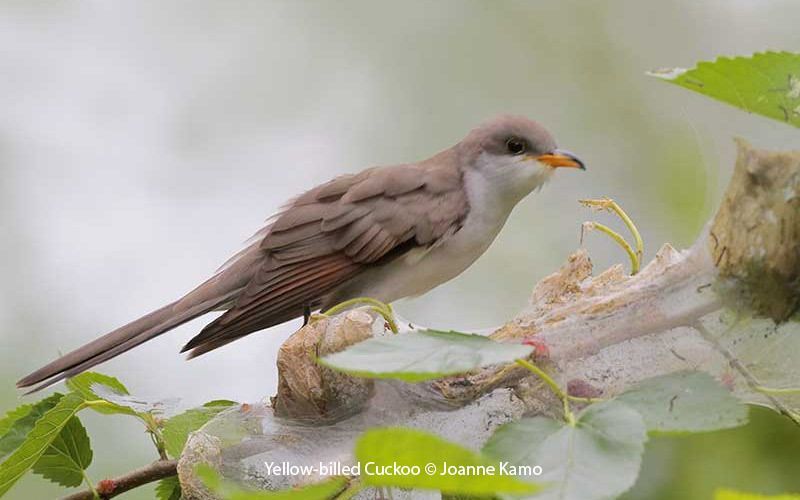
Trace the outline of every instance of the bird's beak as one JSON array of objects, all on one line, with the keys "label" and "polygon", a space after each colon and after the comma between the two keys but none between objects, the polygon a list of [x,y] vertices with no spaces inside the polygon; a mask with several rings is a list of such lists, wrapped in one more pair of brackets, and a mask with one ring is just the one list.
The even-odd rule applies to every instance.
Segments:
[{"label": "bird's beak", "polygon": [[578,168],[582,170],[587,170],[583,162],[573,154],[567,151],[557,149],[549,153],[536,157],[537,161],[548,165],[553,168],[565,167],[574,168]]}]

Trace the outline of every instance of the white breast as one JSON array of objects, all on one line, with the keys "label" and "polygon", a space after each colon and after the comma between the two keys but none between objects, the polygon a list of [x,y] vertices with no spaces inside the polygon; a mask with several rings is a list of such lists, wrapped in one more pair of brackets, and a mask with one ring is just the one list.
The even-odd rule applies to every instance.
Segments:
[{"label": "white breast", "polygon": [[373,269],[348,284],[344,293],[348,296],[366,296],[389,302],[406,297],[420,295],[457,276],[467,268],[486,251],[502,228],[517,200],[502,199],[495,190],[493,184],[482,177],[480,173],[470,171],[464,177],[470,205],[470,211],[461,228],[433,248],[416,250],[380,268]]}]

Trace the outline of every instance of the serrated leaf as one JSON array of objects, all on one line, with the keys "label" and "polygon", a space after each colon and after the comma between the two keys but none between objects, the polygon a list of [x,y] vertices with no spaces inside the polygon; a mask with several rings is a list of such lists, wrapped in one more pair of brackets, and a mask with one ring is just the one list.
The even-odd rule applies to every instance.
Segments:
[{"label": "serrated leaf", "polygon": [[24,404],[14,409],[9,410],[6,414],[0,421],[0,438],[6,435],[13,425],[20,419],[27,415],[34,406],[31,404]]},{"label": "serrated leaf", "polygon": [[616,398],[641,414],[649,431],[663,433],[703,432],[740,426],[747,422],[748,408],[712,377],[705,373],[684,371],[645,380]]},{"label": "serrated leaf", "polygon": [[105,400],[109,406],[95,406],[91,409],[104,414],[121,414],[134,415],[147,413],[161,414],[176,404],[178,400],[150,401],[130,395],[129,391],[117,378],[95,372],[84,372],[67,380],[67,387],[80,394],[87,400]]},{"label": "serrated leaf", "polygon": [[103,414],[119,414],[136,415],[136,411],[132,408],[109,400],[105,397],[101,396],[98,392],[103,392],[102,388],[106,388],[105,396],[111,391],[111,393],[121,395],[129,395],[129,391],[117,378],[96,372],[84,372],[66,380],[67,387],[79,394],[86,400],[105,400],[111,404],[107,407],[93,407],[92,409]]},{"label": "serrated leaf", "polygon": [[0,438],[0,459],[4,458],[21,445],[39,418],[56,405],[63,396],[60,392],[54,394],[34,404],[23,405],[12,411],[3,419],[5,430]]},{"label": "serrated leaf", "polygon": [[712,62],[701,62],[693,69],[688,70],[680,68],[651,71],[651,75],[727,103],[751,113],[756,113],[800,128],[800,54],[787,52],[757,53],[750,57],[720,58]]},{"label": "serrated leaf", "polygon": [[550,485],[536,496],[536,500],[589,500],[614,498],[629,489],[637,479],[647,434],[642,417],[634,410],[618,402],[611,401],[588,406],[579,417],[574,426],[542,417],[521,420],[501,427],[490,439],[484,447],[484,452],[499,459],[508,461],[518,466],[541,467],[542,473],[536,480]]},{"label": "serrated leaf", "polygon": [[87,400],[95,399],[99,399],[94,389],[95,384],[99,384],[111,389],[119,394],[128,395],[130,393],[126,386],[120,382],[117,378],[96,372],[83,372],[66,380],[67,387],[80,394]]},{"label": "serrated leaf", "polygon": [[752,493],[748,493],[725,489],[718,489],[715,493],[714,500],[800,500],[800,494],[765,495]]},{"label": "serrated leaf", "polygon": [[40,458],[55,439],[67,423],[79,410],[83,408],[84,400],[79,394],[71,393],[60,399],[56,405],[39,418],[25,440],[0,466],[0,496],[4,495]]},{"label": "serrated leaf", "polygon": [[[540,489],[538,485],[528,481],[523,481],[506,471],[497,460],[472,451],[428,433],[408,428],[391,427],[367,430],[356,442],[355,453],[358,462],[362,465],[361,479],[365,485],[436,490],[449,494],[483,496],[497,493],[520,494],[532,494]],[[404,471],[396,472],[395,465],[409,467]]]},{"label": "serrated leaf", "polygon": [[142,414],[149,414],[158,415],[166,413],[170,411],[177,406],[180,398],[173,398],[158,400],[148,400],[137,396],[120,394],[111,389],[101,385],[96,385],[94,389],[98,396],[102,399],[115,405],[126,408],[135,413]]},{"label": "serrated leaf", "polygon": [[427,330],[399,335],[372,338],[349,347],[343,351],[326,356],[319,360],[323,365],[353,375],[372,378],[389,378],[403,380],[409,382],[418,382],[471,371],[483,366],[512,362],[516,359],[528,357],[534,349],[527,345],[497,342],[483,336],[453,332]]},{"label": "serrated leaf", "polygon": [[78,417],[74,416],[69,419],[60,432],[33,467],[32,471],[51,481],[66,487],[77,487],[84,481],[84,472],[92,462],[93,455],[89,438],[85,429]]},{"label": "serrated leaf", "polygon": [[156,487],[156,496],[158,500],[181,500],[182,493],[179,480],[177,476],[173,476],[166,478],[159,481]]},{"label": "serrated leaf", "polygon": [[328,500],[335,497],[346,488],[348,481],[344,478],[338,477],[319,483],[300,488],[278,491],[248,491],[222,480],[216,470],[205,464],[201,464],[196,467],[195,471],[198,477],[207,488],[224,500]]},{"label": "serrated leaf", "polygon": [[174,458],[178,458],[183,450],[186,442],[190,433],[197,430],[219,413],[228,408],[237,404],[232,401],[216,400],[205,404],[201,407],[188,410],[186,412],[173,416],[164,423],[162,433],[165,443],[167,452]]}]

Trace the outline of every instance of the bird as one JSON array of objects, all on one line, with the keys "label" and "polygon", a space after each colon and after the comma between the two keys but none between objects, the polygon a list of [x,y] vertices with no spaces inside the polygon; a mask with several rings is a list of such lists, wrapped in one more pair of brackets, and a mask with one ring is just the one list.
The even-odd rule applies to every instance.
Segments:
[{"label": "bird", "polygon": [[455,145],[421,162],[372,167],[355,174],[345,174],[302,193],[283,206],[250,241],[207,280],[176,300],[66,354],[19,380],[17,386],[34,392],[89,369],[206,313],[224,310],[182,348],[191,359],[243,337],[355,297],[369,297],[386,303],[422,294],[462,273],[490,247],[516,205],[527,195],[543,186],[559,167],[585,169],[584,163],[569,151],[558,149],[552,135],[540,123],[519,115],[499,115],[480,124]]}]

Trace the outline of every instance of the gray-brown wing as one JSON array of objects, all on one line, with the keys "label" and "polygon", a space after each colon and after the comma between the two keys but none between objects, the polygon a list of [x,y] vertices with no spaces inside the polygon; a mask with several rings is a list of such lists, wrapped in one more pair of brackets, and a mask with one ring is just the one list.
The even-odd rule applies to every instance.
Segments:
[{"label": "gray-brown wing", "polygon": [[307,306],[318,308],[326,295],[370,266],[377,265],[414,247],[427,247],[457,230],[466,216],[468,206],[460,175],[455,169],[405,165],[370,169],[357,175],[343,176],[299,196],[274,221],[259,246],[264,255],[261,267],[228,311],[207,326],[184,347],[183,351],[191,350],[190,357],[200,355],[248,334],[301,316]]}]

